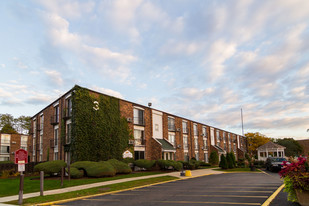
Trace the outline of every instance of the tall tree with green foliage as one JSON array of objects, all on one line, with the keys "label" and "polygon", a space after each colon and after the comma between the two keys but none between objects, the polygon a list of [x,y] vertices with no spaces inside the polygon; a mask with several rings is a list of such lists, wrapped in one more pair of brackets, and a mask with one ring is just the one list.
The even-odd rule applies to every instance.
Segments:
[{"label": "tall tree with green foliage", "polygon": [[212,152],[211,152],[209,160],[209,163],[212,165],[218,165],[219,161],[218,153],[214,151]]},{"label": "tall tree with green foliage", "polygon": [[230,169],[234,168],[233,160],[231,156],[231,153],[227,153],[226,157],[228,168]]},{"label": "tall tree with green foliage", "polygon": [[272,140],[268,137],[258,132],[254,133],[246,133],[245,136],[247,137],[248,145],[248,151],[250,155],[257,155],[257,151],[256,149],[261,146],[270,141]]},{"label": "tall tree with green foliage", "polygon": [[28,134],[30,129],[31,121],[31,117],[27,116],[21,116],[17,118],[15,118],[10,114],[0,114],[0,132],[5,133],[17,133]]},{"label": "tall tree with green foliage", "polygon": [[285,138],[281,139],[274,139],[274,143],[281,145],[287,148],[285,150],[285,155],[289,157],[292,156],[292,157],[296,156],[300,156],[298,155],[302,154],[303,150],[302,146],[295,140],[292,138]]},{"label": "tall tree with green foliage", "polygon": [[228,165],[227,160],[224,154],[221,154],[221,158],[219,159],[221,159],[219,165],[220,168],[223,169],[228,169]]}]

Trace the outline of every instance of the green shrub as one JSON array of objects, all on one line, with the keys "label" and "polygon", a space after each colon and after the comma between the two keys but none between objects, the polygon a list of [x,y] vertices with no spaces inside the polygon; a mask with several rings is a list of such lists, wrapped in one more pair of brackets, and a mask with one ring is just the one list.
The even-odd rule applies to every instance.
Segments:
[{"label": "green shrub", "polygon": [[128,164],[129,163],[133,163],[134,161],[134,159],[132,158],[125,158],[122,160],[123,162]]},{"label": "green shrub", "polygon": [[41,163],[35,166],[34,169],[37,172],[44,171],[45,174],[53,175],[55,173],[60,173],[62,168],[66,167],[67,164],[62,160],[54,160],[56,161],[52,161]]},{"label": "green shrub", "polygon": [[12,161],[0,161],[0,164],[14,164],[14,162]]},{"label": "green shrub", "polygon": [[230,153],[232,160],[234,169],[237,165],[236,164],[236,160],[234,152],[232,152]]},{"label": "green shrub", "polygon": [[172,168],[172,169],[180,171],[182,169],[182,165],[183,166],[181,162],[179,162],[172,160],[157,160],[157,163],[160,168],[161,169],[165,170],[170,168],[171,166]]},{"label": "green shrub", "polygon": [[191,158],[191,160],[189,160],[188,169],[193,170],[198,169],[200,165],[200,161],[198,161],[194,158]]},{"label": "green shrub", "polygon": [[211,152],[209,160],[209,163],[212,165],[218,165],[219,161],[218,153],[214,151],[212,152]]},{"label": "green shrub", "polygon": [[117,160],[118,159],[111,159],[107,161],[115,168],[116,172],[116,174],[128,174],[132,172],[131,168],[128,166],[129,165],[125,163]]},{"label": "green shrub", "polygon": [[239,158],[237,162],[237,166],[241,168],[244,168],[245,166],[245,160],[243,158]]},{"label": "green shrub", "polygon": [[75,167],[75,168],[84,170],[85,174],[89,177],[98,177],[113,176],[116,174],[116,170],[115,169],[109,162],[105,161],[100,162],[84,161],[79,161],[72,164],[71,163],[71,167]]},{"label": "green shrub", "polygon": [[208,163],[202,161],[199,161],[201,167],[202,166],[207,167],[212,166],[210,165],[212,164]]},{"label": "green shrub", "polygon": [[134,161],[134,165],[140,167],[140,168],[144,168],[148,170],[152,168],[156,162],[155,160],[148,160],[144,159],[141,159]]},{"label": "green shrub", "polygon": [[80,178],[84,176],[84,171],[82,170],[80,170],[74,167],[70,167],[70,177],[76,179]]},{"label": "green shrub", "polygon": [[224,154],[221,154],[221,159],[219,165],[220,168],[221,166],[221,169],[228,169],[228,164],[226,158]]},{"label": "green shrub", "polygon": [[234,168],[233,160],[231,156],[231,153],[227,153],[227,157],[226,157],[228,168],[230,169]]}]

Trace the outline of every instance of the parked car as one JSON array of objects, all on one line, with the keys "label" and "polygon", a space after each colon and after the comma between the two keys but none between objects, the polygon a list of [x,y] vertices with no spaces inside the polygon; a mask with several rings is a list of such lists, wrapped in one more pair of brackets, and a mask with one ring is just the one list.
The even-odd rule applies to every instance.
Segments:
[{"label": "parked car", "polygon": [[283,161],[288,161],[284,158],[278,157],[268,157],[265,164],[266,165],[266,169],[270,171],[280,171],[282,167],[283,163]]}]

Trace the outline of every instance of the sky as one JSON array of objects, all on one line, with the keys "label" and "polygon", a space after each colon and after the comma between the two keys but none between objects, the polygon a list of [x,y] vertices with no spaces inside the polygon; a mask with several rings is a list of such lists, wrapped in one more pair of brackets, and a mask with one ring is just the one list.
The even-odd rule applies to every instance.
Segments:
[{"label": "sky", "polygon": [[150,102],[154,108],[229,131],[241,134],[241,107],[243,111],[244,132],[259,132],[269,137],[276,138],[292,137],[296,139],[309,139],[309,117],[309,0],[273,0],[269,1],[253,0],[168,0],[147,1],[141,0],[83,0],[79,1],[67,0],[0,0],[0,114],[12,114],[15,118],[22,115],[33,116],[77,84],[100,92],[144,105]]}]

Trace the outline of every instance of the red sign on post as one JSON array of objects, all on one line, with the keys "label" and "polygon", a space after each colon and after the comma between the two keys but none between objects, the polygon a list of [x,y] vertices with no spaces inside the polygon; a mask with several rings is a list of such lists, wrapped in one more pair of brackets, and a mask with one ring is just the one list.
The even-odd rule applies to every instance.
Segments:
[{"label": "red sign on post", "polygon": [[27,164],[28,162],[28,153],[27,151],[23,149],[20,149],[16,151],[15,154],[15,164]]}]

